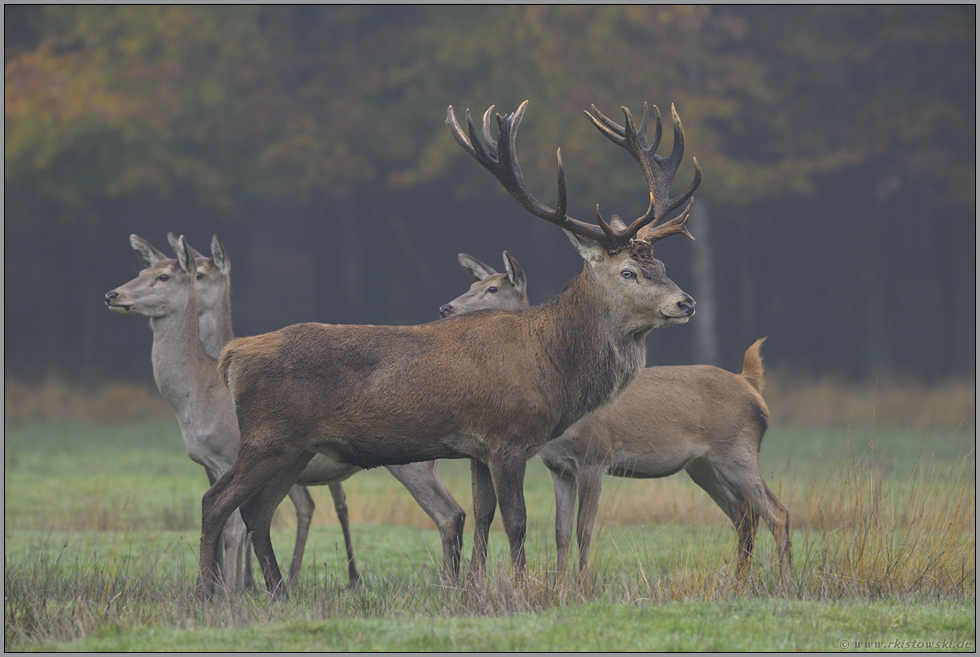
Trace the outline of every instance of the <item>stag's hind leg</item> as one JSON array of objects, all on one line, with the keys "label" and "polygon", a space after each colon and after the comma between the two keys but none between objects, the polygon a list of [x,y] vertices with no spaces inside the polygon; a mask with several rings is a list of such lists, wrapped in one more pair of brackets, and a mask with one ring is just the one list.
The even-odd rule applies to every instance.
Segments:
[{"label": "stag's hind leg", "polygon": [[261,487],[257,492],[241,505],[241,514],[250,534],[257,559],[262,570],[269,594],[274,598],[286,595],[285,587],[271,541],[271,522],[276,509],[286,496],[301,472],[313,456],[313,452],[306,452],[301,454],[285,467],[280,470]]},{"label": "stag's hind leg", "polygon": [[[198,579],[195,596],[202,599],[210,596],[216,583],[214,575],[215,565],[223,527],[232,513],[267,485],[269,481],[277,477],[281,479],[284,472],[303,450],[290,454],[260,448],[244,443],[237,459],[232,465],[202,497],[202,530]],[[295,474],[290,483],[295,480]]]},{"label": "stag's hind leg", "polygon": [[346,496],[341,484],[337,482],[328,485],[334,504],[335,509],[344,538],[348,569],[348,590],[355,590],[359,587],[361,579],[355,561],[350,529],[348,508],[346,504]]}]

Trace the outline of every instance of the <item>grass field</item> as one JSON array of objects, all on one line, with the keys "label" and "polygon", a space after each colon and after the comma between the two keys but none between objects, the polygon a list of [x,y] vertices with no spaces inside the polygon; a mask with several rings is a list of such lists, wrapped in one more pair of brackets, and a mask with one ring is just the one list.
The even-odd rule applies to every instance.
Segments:
[{"label": "grass field", "polygon": [[[539,461],[531,461],[527,477],[529,582],[521,591],[512,587],[505,537],[495,523],[486,585],[449,588],[440,583],[441,553],[433,525],[404,489],[384,470],[359,473],[345,483],[358,563],[365,581],[358,592],[344,591],[343,544],[326,488],[312,489],[318,505],[299,587],[285,603],[270,603],[262,593],[199,604],[190,599],[196,572],[201,496],[208,485],[203,470],[186,458],[175,422],[147,421],[116,425],[20,423],[5,425],[5,650],[864,650],[863,642],[884,642],[877,649],[932,649],[975,650],[975,430],[769,430],[763,444],[761,466],[768,483],[791,512],[795,582],[789,591],[778,586],[772,537],[761,527],[752,572],[746,587],[735,587],[730,569],[736,540],[727,519],[684,474],[663,480],[631,481],[607,477],[589,577],[583,585],[554,582],[554,500],[549,476]],[[468,464],[451,460],[440,465],[446,484],[464,507],[471,509]],[[276,516],[274,538],[281,561],[291,553],[294,517],[287,501]]]}]

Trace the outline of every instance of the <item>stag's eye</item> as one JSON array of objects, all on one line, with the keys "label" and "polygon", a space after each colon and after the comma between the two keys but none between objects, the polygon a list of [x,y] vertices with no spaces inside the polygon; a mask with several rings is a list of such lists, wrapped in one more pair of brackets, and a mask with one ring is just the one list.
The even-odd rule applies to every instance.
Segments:
[{"label": "stag's eye", "polygon": [[165,281],[169,280],[169,275],[165,274],[162,274],[157,277],[158,282],[159,281]]},{"label": "stag's eye", "polygon": [[492,286],[487,289],[488,294],[489,293],[494,294],[498,292],[498,288],[494,286]]},{"label": "stag's eye", "polygon": [[626,280],[631,280],[636,279],[637,275],[634,271],[627,269],[623,269],[621,273],[622,278]]},{"label": "stag's eye", "polygon": [[204,275],[202,272],[197,272],[196,275],[196,279],[199,280],[203,279]]}]

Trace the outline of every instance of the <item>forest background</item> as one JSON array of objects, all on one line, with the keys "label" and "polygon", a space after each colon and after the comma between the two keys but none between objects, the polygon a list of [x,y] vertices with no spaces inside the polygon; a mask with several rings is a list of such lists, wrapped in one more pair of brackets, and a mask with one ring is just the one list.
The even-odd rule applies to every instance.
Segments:
[{"label": "forest background", "polygon": [[169,230],[206,252],[212,233],[219,235],[233,263],[235,334],[256,334],[298,322],[405,324],[427,322],[469,283],[455,256],[464,251],[498,268],[506,248],[527,270],[532,304],[550,298],[582,265],[559,230],[527,214],[454,143],[444,124],[447,105],[480,117],[490,104],[505,113],[530,99],[517,147],[529,186],[544,203],[555,204],[555,150],[561,146],[573,216],[591,219],[595,206],[631,219],[646,210],[647,191],[635,161],[597,134],[582,112],[592,105],[621,123],[623,105],[639,118],[644,102],[658,105],[667,122],[662,153],[670,147],[670,103],[683,119],[688,145],[677,188],[690,181],[694,155],[705,172],[690,223],[696,242],[676,238],[656,245],[670,277],[699,302],[691,324],[649,336],[649,364],[713,363],[737,371],[745,348],[764,335],[769,371],[807,379],[832,379],[869,387],[886,380],[933,386],[976,377],[976,77],[975,6],[827,7],[645,7],[43,6],[5,5],[5,380],[35,385],[51,378],[87,388],[121,380],[151,386],[148,330],[106,311],[101,297],[139,271],[127,238],[135,232],[165,250]]}]

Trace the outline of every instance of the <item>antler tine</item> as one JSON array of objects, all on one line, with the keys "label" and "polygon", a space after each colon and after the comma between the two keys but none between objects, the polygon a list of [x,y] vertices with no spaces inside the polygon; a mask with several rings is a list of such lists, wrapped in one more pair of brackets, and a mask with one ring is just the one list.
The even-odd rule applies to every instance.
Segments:
[{"label": "antler tine", "polygon": [[671,234],[682,233],[690,235],[684,227],[690,208],[680,217],[654,229],[667,215],[692,196],[701,179],[701,171],[695,159],[696,174],[694,180],[680,197],[669,199],[669,188],[683,155],[684,147],[683,132],[678,115],[672,106],[675,136],[673,150],[667,159],[655,155],[662,133],[660,112],[655,105],[656,131],[654,143],[648,143],[646,137],[650,108],[645,102],[642,120],[638,130],[628,109],[624,106],[625,126],[621,126],[604,115],[592,104],[592,112],[585,111],[592,122],[606,137],[632,154],[643,171],[650,190],[650,202],[647,212],[627,227],[615,214],[611,223],[605,222],[596,205],[596,225],[581,222],[567,215],[567,190],[560,148],[557,152],[558,206],[554,209],[543,204],[530,193],[523,178],[516,153],[516,136],[528,101],[524,101],[516,111],[505,116],[496,113],[499,140],[493,141],[489,126],[493,105],[483,115],[482,142],[468,110],[466,114],[468,134],[464,133],[456,120],[452,105],[448,109],[446,123],[454,137],[463,149],[494,175],[525,210],[579,236],[598,242],[611,251],[622,249],[646,227],[643,239],[651,242]]},{"label": "antler tine", "polygon": [[683,212],[676,217],[658,226],[648,225],[638,231],[637,239],[653,244],[654,242],[674,234],[685,234],[689,239],[694,240],[694,236],[687,230],[686,223],[690,215],[691,209],[694,202],[692,198]]},{"label": "antler tine", "polygon": [[489,148],[484,148],[467,110],[469,137],[464,133],[456,120],[452,106],[448,108],[446,124],[461,147],[496,177],[503,186],[525,210],[538,217],[576,234],[602,243],[614,248],[603,229],[577,220],[567,215],[567,189],[560,149],[557,153],[558,201],[557,208],[553,209],[538,201],[528,190],[522,175],[516,153],[516,136],[528,101],[524,101],[516,111],[505,116],[496,113],[498,128],[498,141],[494,142],[490,134],[489,119],[493,106],[484,113],[483,136]]},{"label": "antler tine", "polygon": [[490,130],[490,116],[496,105],[491,105],[484,114],[482,124],[483,138],[489,147],[496,152],[498,145],[496,141],[492,137]]},{"label": "antler tine", "polygon": [[630,111],[624,106],[625,126],[621,126],[604,115],[593,105],[592,113],[586,112],[593,124],[608,138],[628,151],[639,164],[648,183],[651,197],[647,212],[631,224],[627,230],[639,233],[641,228],[658,226],[665,217],[690,198],[701,181],[701,171],[695,159],[695,179],[681,195],[673,199],[669,197],[670,185],[683,158],[684,148],[684,133],[680,119],[673,104],[671,110],[674,128],[674,142],[670,156],[664,158],[656,154],[662,135],[662,124],[659,110],[655,105],[656,131],[653,143],[647,143],[646,132],[649,114],[648,104],[644,103],[644,113],[638,130],[635,126]]}]

